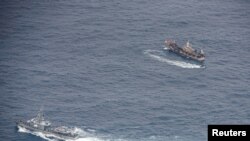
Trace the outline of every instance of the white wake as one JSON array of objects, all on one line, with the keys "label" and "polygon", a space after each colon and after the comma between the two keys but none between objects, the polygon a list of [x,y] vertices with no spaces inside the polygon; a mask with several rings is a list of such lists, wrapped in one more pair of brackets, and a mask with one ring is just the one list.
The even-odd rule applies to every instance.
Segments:
[{"label": "white wake", "polygon": [[156,60],[160,61],[161,62],[168,63],[166,64],[177,66],[183,68],[193,69],[197,68],[195,69],[200,68],[205,68],[205,66],[194,64],[181,61],[173,60],[166,58],[166,56],[161,55],[159,55],[163,53],[163,51],[156,50],[152,50],[148,49],[150,50],[145,50],[144,53],[145,54]]}]

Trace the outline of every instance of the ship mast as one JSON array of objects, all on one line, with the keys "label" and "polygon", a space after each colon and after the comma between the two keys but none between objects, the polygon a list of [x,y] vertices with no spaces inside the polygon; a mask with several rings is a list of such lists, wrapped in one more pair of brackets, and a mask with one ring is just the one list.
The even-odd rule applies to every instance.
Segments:
[{"label": "ship mast", "polygon": [[40,122],[44,121],[43,109],[41,107],[37,115],[36,119],[38,123],[42,123]]},{"label": "ship mast", "polygon": [[186,44],[187,47],[190,47],[189,39]]}]

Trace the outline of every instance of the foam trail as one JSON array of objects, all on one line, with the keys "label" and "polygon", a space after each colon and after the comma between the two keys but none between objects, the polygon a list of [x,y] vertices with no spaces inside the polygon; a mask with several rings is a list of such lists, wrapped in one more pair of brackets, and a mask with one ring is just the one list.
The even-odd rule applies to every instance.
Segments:
[{"label": "foam trail", "polygon": [[200,65],[194,64],[193,64],[181,61],[166,59],[168,58],[158,55],[154,54],[157,53],[162,53],[161,51],[155,50],[145,50],[144,53],[145,54],[156,60],[160,61],[161,62],[168,63],[168,64],[177,66],[183,68],[187,68],[191,69],[198,68],[203,68],[205,67]]},{"label": "foam trail", "polygon": [[99,139],[98,138],[92,137],[87,137],[85,138],[81,138],[74,140],[77,141],[104,141]]},{"label": "foam trail", "polygon": [[73,130],[73,132],[78,134],[80,137],[80,138],[73,140],[65,140],[68,141],[105,141],[101,139],[96,137],[93,135],[85,131],[80,128],[75,127]]}]

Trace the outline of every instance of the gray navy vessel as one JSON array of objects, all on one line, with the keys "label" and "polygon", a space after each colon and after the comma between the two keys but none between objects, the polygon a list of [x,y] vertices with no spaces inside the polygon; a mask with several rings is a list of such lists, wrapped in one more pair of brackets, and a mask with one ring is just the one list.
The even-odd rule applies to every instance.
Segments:
[{"label": "gray navy vessel", "polygon": [[203,62],[205,61],[205,55],[203,51],[204,50],[199,50],[193,49],[190,43],[189,44],[189,40],[183,47],[179,47],[175,42],[176,41],[169,40],[165,40],[165,45],[164,50],[168,50],[177,54],[183,57],[197,61],[202,63]]},{"label": "gray navy vessel", "polygon": [[71,132],[68,128],[64,126],[58,127],[52,127],[50,122],[44,119],[44,115],[42,111],[43,110],[40,110],[36,117],[30,120],[26,121],[21,120],[17,121],[17,126],[20,127],[24,128],[32,132],[41,132],[46,135],[49,135],[62,140],[66,140],[70,139],[71,140],[76,139],[78,138],[78,134]]}]

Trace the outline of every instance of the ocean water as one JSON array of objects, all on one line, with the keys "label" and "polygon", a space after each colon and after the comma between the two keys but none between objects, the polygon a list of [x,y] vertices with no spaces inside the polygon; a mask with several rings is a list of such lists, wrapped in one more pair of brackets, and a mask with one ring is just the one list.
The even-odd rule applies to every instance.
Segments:
[{"label": "ocean water", "polygon": [[[79,141],[207,141],[207,124],[250,124],[250,116],[250,0],[226,0],[222,1],[214,0],[156,0],[152,1],[138,0],[75,0],[71,1],[63,0],[42,0],[38,1],[26,0],[0,0],[0,140],[21,141],[35,141],[52,140],[39,133],[31,133],[23,129],[17,129],[15,121],[19,119],[29,119],[34,117],[42,105],[46,116],[54,125],[64,125],[73,128],[82,134]],[[188,40],[192,43],[194,48],[202,48],[206,54],[206,60],[204,66],[181,58],[173,54],[163,51],[164,40],[167,38],[175,39],[180,46]]]}]

